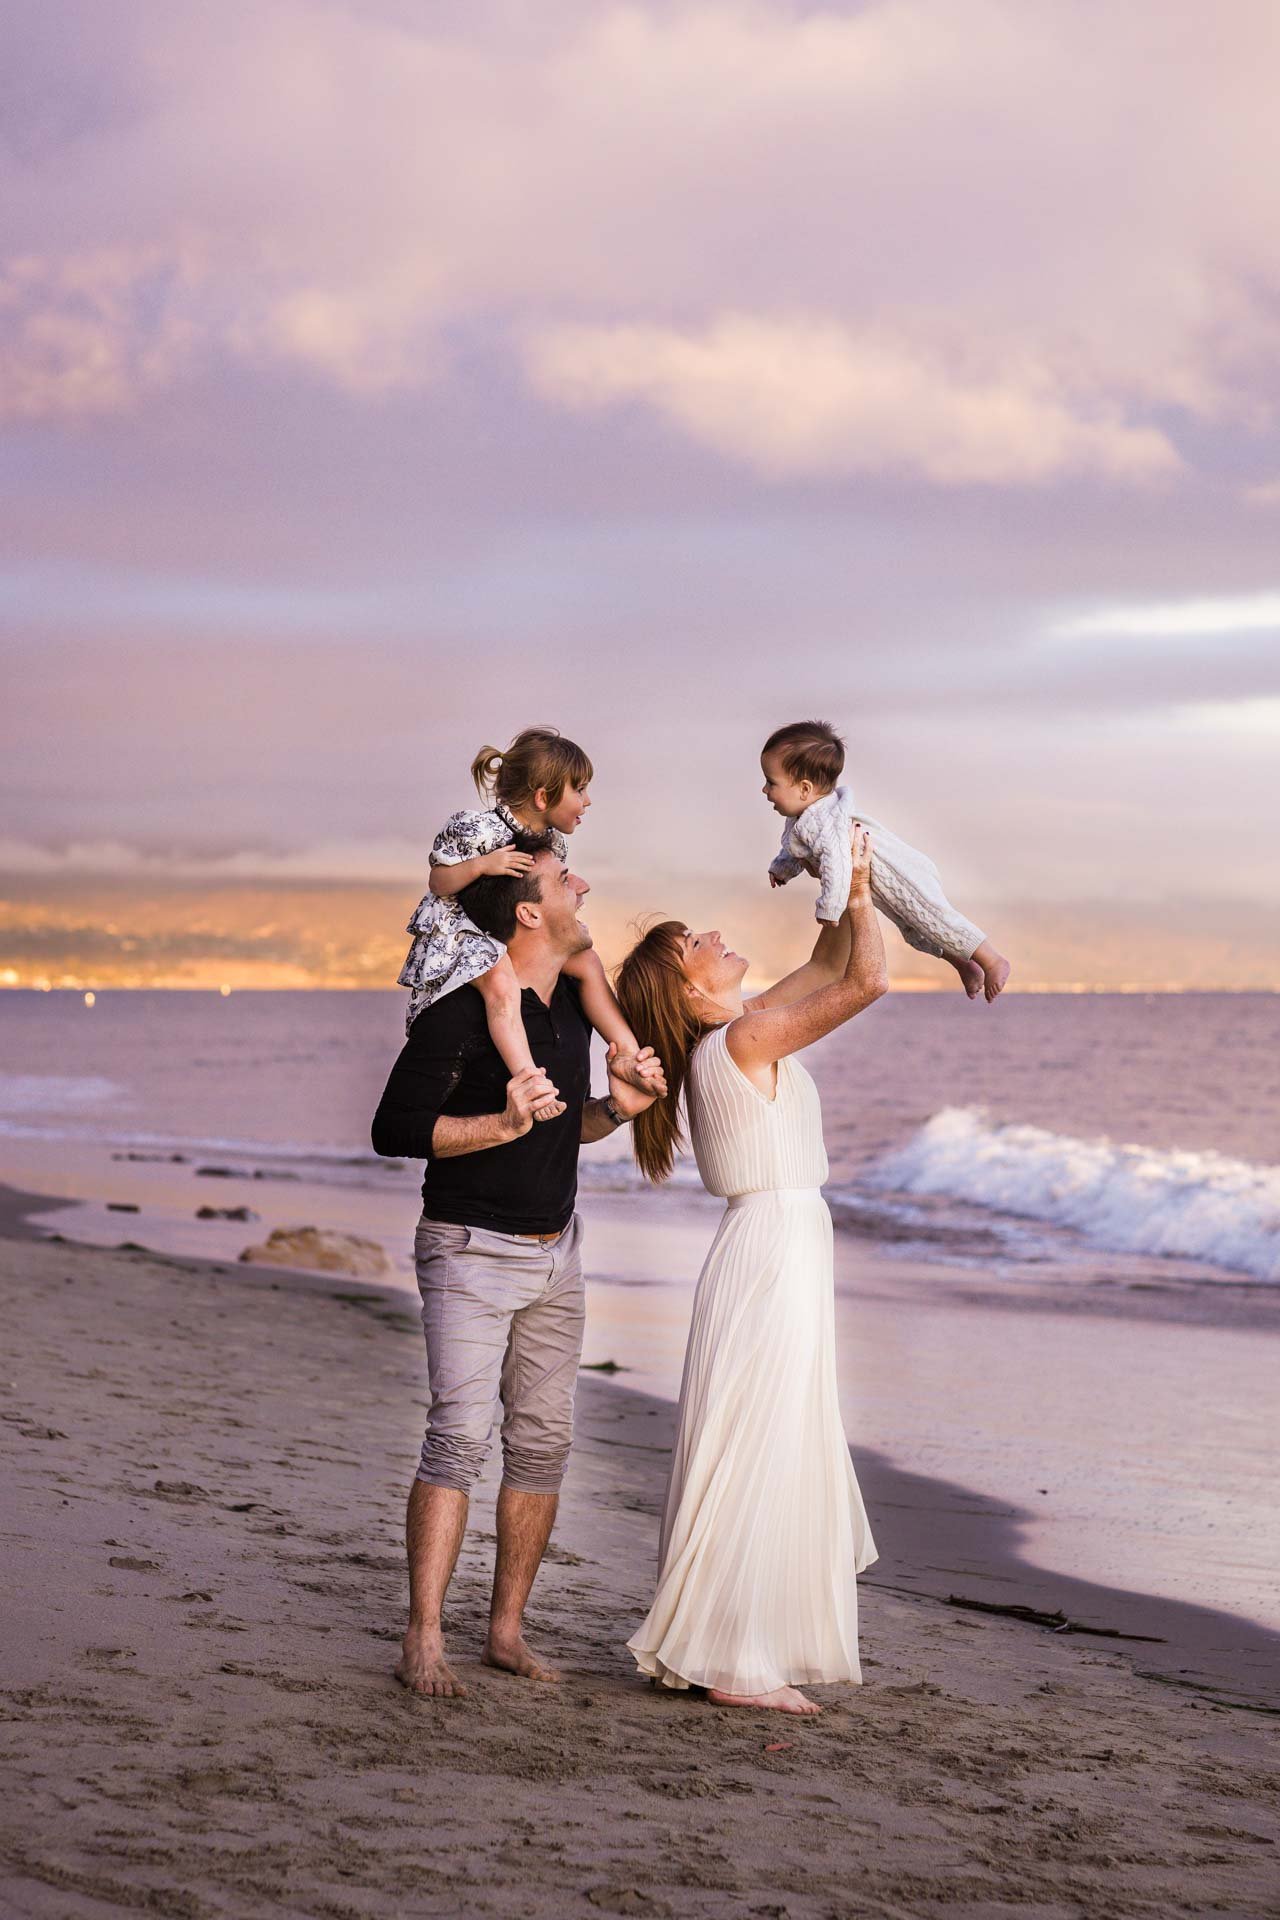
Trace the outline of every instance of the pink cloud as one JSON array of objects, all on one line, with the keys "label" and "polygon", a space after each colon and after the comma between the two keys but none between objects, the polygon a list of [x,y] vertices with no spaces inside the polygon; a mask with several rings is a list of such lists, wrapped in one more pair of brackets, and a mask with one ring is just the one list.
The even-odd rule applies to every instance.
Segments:
[{"label": "pink cloud", "polygon": [[[533,19],[481,0],[470,10],[233,0],[211,13],[143,1],[117,20],[116,40],[94,31],[31,50],[29,165],[0,190],[0,214],[13,241],[0,311],[0,409],[27,417],[124,408],[208,360],[297,369],[364,396],[423,387],[447,374],[447,346],[474,325],[510,338],[516,366],[532,334],[541,393],[581,401],[582,381],[547,373],[558,341],[592,346],[596,390],[625,390],[713,447],[776,471],[849,471],[849,443],[865,441],[871,465],[901,465],[938,481],[1032,482],[1080,471],[1135,482],[1175,468],[1164,413],[1256,425],[1270,418],[1280,286],[1280,130],[1271,96],[1280,21],[1268,0],[1236,0],[1229,35],[1208,9],[1179,0],[1116,9],[1072,0],[1019,9],[988,0],[894,0],[825,12],[734,0],[686,6],[550,4]],[[796,379],[801,418],[789,433],[776,396],[780,366]]]}]

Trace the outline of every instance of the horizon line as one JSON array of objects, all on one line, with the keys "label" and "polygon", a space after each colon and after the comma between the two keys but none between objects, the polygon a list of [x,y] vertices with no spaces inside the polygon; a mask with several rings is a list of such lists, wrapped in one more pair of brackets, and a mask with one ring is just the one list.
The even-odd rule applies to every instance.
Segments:
[{"label": "horizon line", "polygon": [[[44,979],[26,982],[0,979],[0,993],[61,994],[159,992],[188,992],[225,998],[244,993],[352,992],[404,995],[404,989],[397,985],[377,985],[355,980],[316,980],[290,983],[167,980],[107,981],[90,976],[64,977],[56,981]],[[1000,997],[1067,995],[1080,997],[1110,994],[1119,996],[1212,994],[1217,995],[1280,995],[1280,984],[1231,985],[1210,983],[1142,982],[1035,981],[1006,986]],[[952,984],[906,977],[889,981],[890,992],[929,996],[956,993]],[[772,981],[747,981],[750,993],[764,992]]]}]

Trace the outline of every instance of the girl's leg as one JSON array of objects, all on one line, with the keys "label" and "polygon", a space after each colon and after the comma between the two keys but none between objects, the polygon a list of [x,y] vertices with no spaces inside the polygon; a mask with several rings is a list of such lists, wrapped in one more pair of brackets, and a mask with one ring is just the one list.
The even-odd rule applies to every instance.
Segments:
[{"label": "girl's leg", "polygon": [[602,962],[593,948],[571,957],[561,971],[577,981],[581,993],[583,1008],[593,1028],[607,1042],[616,1043],[620,1054],[630,1054],[639,1051],[640,1044],[630,1029],[609,984]]},{"label": "girl's leg", "polygon": [[[512,1076],[535,1066],[521,1016],[521,992],[511,961],[504,951],[500,960],[485,974],[473,981],[484,1001],[490,1036]],[[556,1118],[566,1110],[563,1103],[550,1096],[533,1109],[535,1122]]]}]

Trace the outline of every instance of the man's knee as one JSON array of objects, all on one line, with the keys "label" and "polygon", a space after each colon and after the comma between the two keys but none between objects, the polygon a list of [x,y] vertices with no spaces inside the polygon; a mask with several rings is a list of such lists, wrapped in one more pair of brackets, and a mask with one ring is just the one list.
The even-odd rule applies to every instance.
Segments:
[{"label": "man's knee", "polygon": [[469,1493],[483,1468],[489,1451],[489,1434],[481,1436],[474,1433],[437,1431],[428,1426],[422,1446],[416,1481]]},{"label": "man's knee", "polygon": [[531,1443],[503,1438],[503,1484],[518,1491],[553,1494],[559,1492],[566,1473],[570,1454],[571,1433],[566,1433],[564,1437],[553,1442],[547,1440]]}]

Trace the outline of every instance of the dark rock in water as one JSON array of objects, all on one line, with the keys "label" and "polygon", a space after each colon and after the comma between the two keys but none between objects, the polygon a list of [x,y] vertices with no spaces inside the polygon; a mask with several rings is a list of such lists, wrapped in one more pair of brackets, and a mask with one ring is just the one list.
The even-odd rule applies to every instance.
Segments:
[{"label": "dark rock in water", "polygon": [[116,1250],[122,1251],[145,1253],[150,1250],[139,1243],[131,1242],[118,1243]]},{"label": "dark rock in water", "polygon": [[122,1213],[139,1213],[141,1209],[137,1203],[107,1202],[107,1210]]},{"label": "dark rock in water", "polygon": [[187,1156],[181,1153],[145,1152],[130,1150],[113,1152],[111,1158],[115,1161],[125,1161],[129,1162],[186,1164]]},{"label": "dark rock in water", "polygon": [[238,1178],[249,1178],[248,1170],[214,1166],[202,1166],[194,1170],[195,1177]]},{"label": "dark rock in water", "polygon": [[581,1363],[580,1370],[587,1371],[598,1371],[608,1374],[629,1370],[611,1358],[602,1362],[596,1363]]},{"label": "dark rock in water", "polygon": [[203,1220],[219,1219],[242,1222],[252,1222],[258,1220],[259,1216],[246,1205],[227,1208],[220,1208],[206,1205],[196,1209],[195,1218]]},{"label": "dark rock in water", "polygon": [[266,1169],[257,1168],[253,1171],[252,1178],[258,1180],[296,1181],[302,1177],[295,1171]]}]

